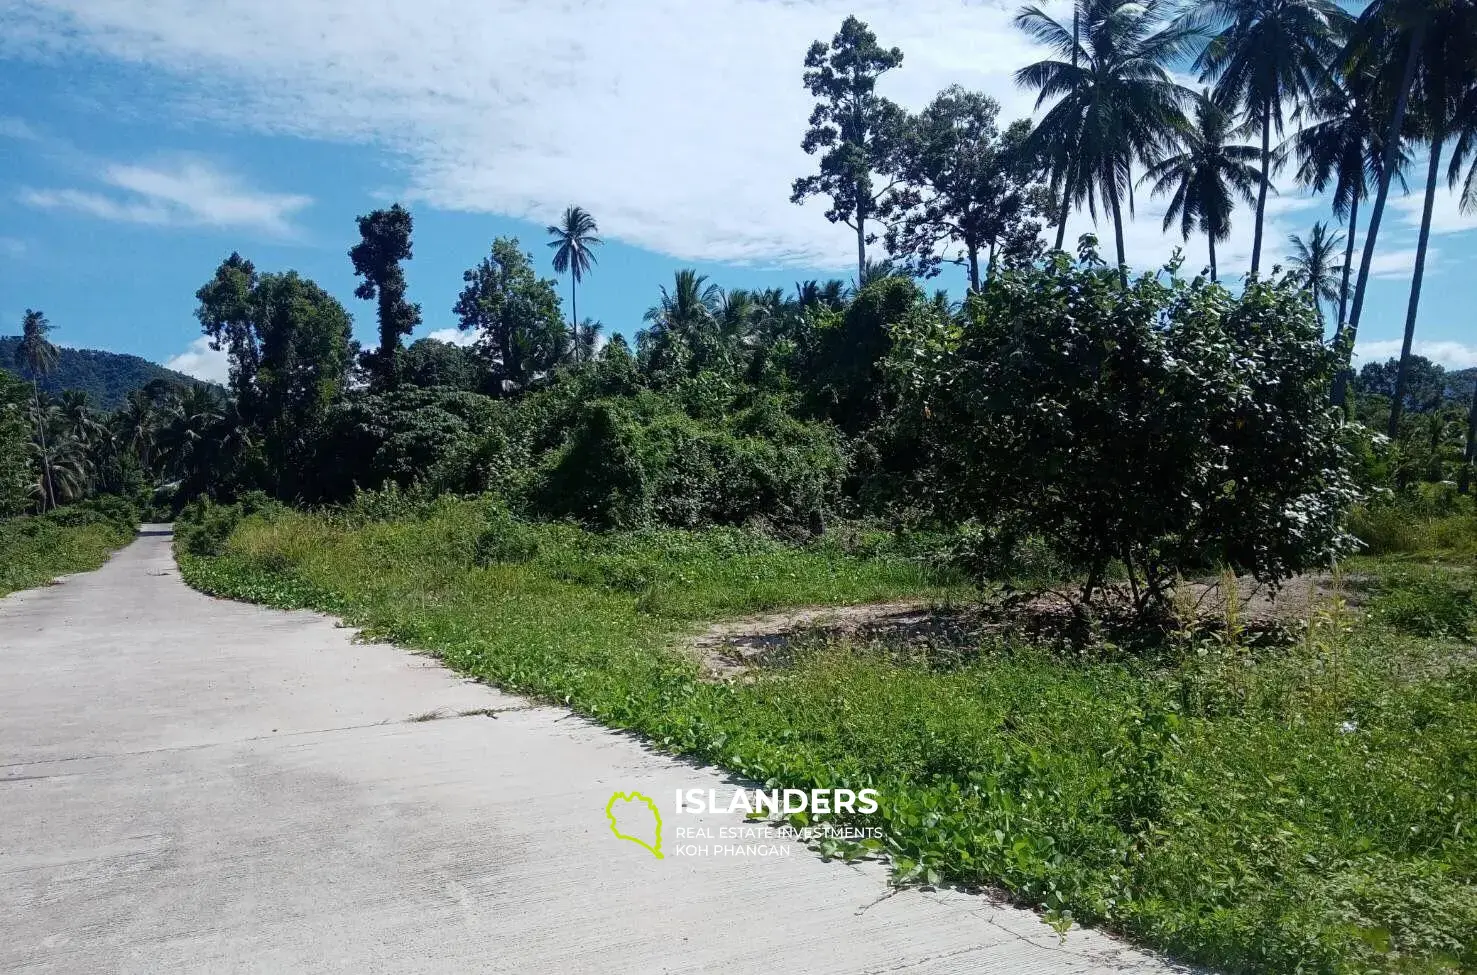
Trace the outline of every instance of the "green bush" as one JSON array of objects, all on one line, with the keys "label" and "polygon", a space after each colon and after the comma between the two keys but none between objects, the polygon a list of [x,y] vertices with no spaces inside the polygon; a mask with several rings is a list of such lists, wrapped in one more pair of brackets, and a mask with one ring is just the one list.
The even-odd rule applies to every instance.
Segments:
[{"label": "green bush", "polygon": [[1412,570],[1390,575],[1381,580],[1376,594],[1369,607],[1370,618],[1401,633],[1426,638],[1445,637],[1468,640],[1477,621],[1477,587],[1470,578],[1462,579],[1445,572]]},{"label": "green bush", "polygon": [[686,527],[745,524],[758,518],[781,529],[807,528],[823,518],[837,498],[846,464],[839,440],[830,428],[794,420],[764,403],[739,412],[722,424],[695,419],[666,399],[648,393],[632,401],[604,400],[591,403],[576,416],[570,440],[547,461],[534,496],[535,510],[558,517],[570,517],[601,528],[628,528],[657,524]]}]

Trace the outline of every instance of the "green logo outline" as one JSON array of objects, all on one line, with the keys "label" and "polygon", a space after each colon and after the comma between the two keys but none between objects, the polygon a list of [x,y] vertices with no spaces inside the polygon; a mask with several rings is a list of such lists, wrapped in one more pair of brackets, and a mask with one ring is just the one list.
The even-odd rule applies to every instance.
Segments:
[{"label": "green logo outline", "polygon": [[[627,793],[617,792],[613,793],[605,808],[605,813],[612,834],[617,838],[637,844],[651,853],[658,859],[664,859],[661,849],[662,821],[660,812],[655,802],[640,792],[634,791]],[[645,803],[652,814],[656,823],[655,840],[655,847],[649,845],[642,839],[622,833],[617,830],[616,818],[612,810],[618,800],[633,802],[639,800]]]}]

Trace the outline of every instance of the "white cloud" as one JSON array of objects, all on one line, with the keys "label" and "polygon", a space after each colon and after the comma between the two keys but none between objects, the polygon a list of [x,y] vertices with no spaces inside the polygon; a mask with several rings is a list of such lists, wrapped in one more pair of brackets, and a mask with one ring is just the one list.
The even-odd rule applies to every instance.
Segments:
[{"label": "white cloud", "polygon": [[72,210],[102,219],[159,226],[200,226],[253,230],[277,237],[291,237],[295,232],[290,219],[313,201],[308,196],[255,191],[243,185],[238,178],[198,158],[182,157],[151,166],[110,164],[99,175],[99,181],[123,193],[107,193],[75,189],[23,189],[19,194],[20,201],[35,208]]},{"label": "white cloud", "polygon": [[[1377,249],[1370,265],[1370,274],[1377,278],[1409,280],[1413,273],[1417,249],[1410,247],[1397,250]],[[1427,246],[1426,269],[1428,273],[1438,262],[1439,254],[1438,249]]]},{"label": "white cloud", "polygon": [[[1432,235],[1458,233],[1477,229],[1477,206],[1462,213],[1461,202],[1461,183],[1454,192],[1442,178],[1433,199],[1431,230]],[[1423,179],[1418,185],[1413,184],[1408,194],[1390,198],[1389,205],[1408,227],[1419,228],[1423,214],[1425,184]],[[1413,161],[1413,168],[1425,169],[1426,157]]]},{"label": "white cloud", "polygon": [[[1462,369],[1477,366],[1477,346],[1471,346],[1455,341],[1417,341],[1412,343],[1412,352],[1451,369]],[[1354,351],[1355,358],[1363,362],[1377,362],[1400,357],[1402,339],[1358,343]]]},{"label": "white cloud", "polygon": [[845,15],[854,12],[906,55],[903,67],[883,80],[884,92],[915,108],[951,82],[987,91],[1002,101],[1004,120],[1029,114],[1033,97],[1014,86],[1012,72],[1038,55],[1012,23],[1016,6],[947,0],[809,0],[644,0],[639,5],[613,0],[552,4],[518,0],[373,0],[219,0],[204,17],[194,0],[23,0],[0,39],[0,54],[31,58],[99,55],[168,71],[182,82],[174,107],[233,127],[382,146],[407,161],[410,197],[444,208],[499,213],[548,223],[571,201],[593,211],[607,236],[684,258],[846,267],[853,252],[846,228],[826,224],[818,200],[799,208],[789,203],[790,183],[816,164],[798,148],[811,105],[800,79],[804,54],[812,39],[832,37]]},{"label": "white cloud", "polygon": [[202,336],[192,341],[186,351],[170,358],[164,363],[165,367],[199,379],[222,384],[227,383],[229,376],[229,368],[228,355],[224,349],[218,351],[211,348],[211,339]]},{"label": "white cloud", "polygon": [[426,337],[431,339],[450,344],[464,347],[473,345],[478,340],[478,333],[471,331],[464,331],[457,328],[444,328],[430,332]]},{"label": "white cloud", "polygon": [[23,141],[39,141],[40,137],[30,125],[22,119],[9,116],[0,116],[0,138],[5,138]]}]

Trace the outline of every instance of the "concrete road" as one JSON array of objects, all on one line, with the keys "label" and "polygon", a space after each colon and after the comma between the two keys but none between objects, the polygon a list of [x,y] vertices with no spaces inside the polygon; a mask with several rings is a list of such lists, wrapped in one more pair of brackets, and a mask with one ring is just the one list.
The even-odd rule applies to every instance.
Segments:
[{"label": "concrete road", "polygon": [[[741,815],[675,815],[675,789],[734,790],[720,774],[651,753],[635,740],[462,679],[430,660],[393,647],[357,644],[329,618],[212,600],[185,587],[172,560],[167,526],[146,526],[140,538],[100,570],[0,601],[0,972],[157,973],[754,972],[1159,972],[1173,969],[1095,932],[1073,931],[1063,942],[1029,913],[959,892],[888,891],[881,866],[827,863],[801,845],[717,839],[718,827],[740,825]],[[664,859],[612,835],[604,811],[613,791],[639,790],[657,801],[665,819]],[[771,855],[716,855],[720,845],[768,846]],[[714,839],[675,840],[677,828],[715,830]],[[683,855],[678,845],[705,845],[709,855]]]}]

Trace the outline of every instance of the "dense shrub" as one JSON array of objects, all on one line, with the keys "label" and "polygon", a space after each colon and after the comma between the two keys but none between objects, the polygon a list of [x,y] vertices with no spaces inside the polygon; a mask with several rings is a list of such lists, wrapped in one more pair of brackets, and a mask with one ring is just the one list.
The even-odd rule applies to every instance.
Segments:
[{"label": "dense shrub", "polygon": [[550,457],[535,495],[536,509],[553,516],[571,516],[598,527],[634,527],[656,523],[684,527],[714,524],[738,525],[759,518],[785,529],[819,524],[836,499],[846,464],[837,435],[826,427],[797,421],[763,401],[720,425],[696,419],[652,393],[631,403],[607,399],[590,404],[576,416],[569,442]]},{"label": "dense shrub", "polygon": [[1085,570],[1084,600],[1098,590],[1114,561],[1124,566],[1139,610],[1162,605],[1173,577],[1222,565],[1273,583],[1322,564],[1348,545],[1341,523],[1356,494],[1340,439],[1340,419],[1326,404],[1337,355],[1322,344],[1321,321],[1294,279],[1256,281],[1240,297],[1213,283],[1147,275],[1127,284],[1089,250],[1079,263],[1060,255],[1042,265],[1004,270],[970,301],[962,322],[910,318],[900,325],[893,367],[911,393],[913,412],[929,443],[944,507],[956,515],[1018,525]]},{"label": "dense shrub", "polygon": [[471,451],[477,433],[499,422],[508,406],[478,394],[443,388],[427,389],[407,388],[392,392],[350,396],[334,406],[325,419],[319,445],[317,493],[322,500],[347,500],[357,488],[373,489],[391,481],[403,487],[428,476],[429,471]]}]

